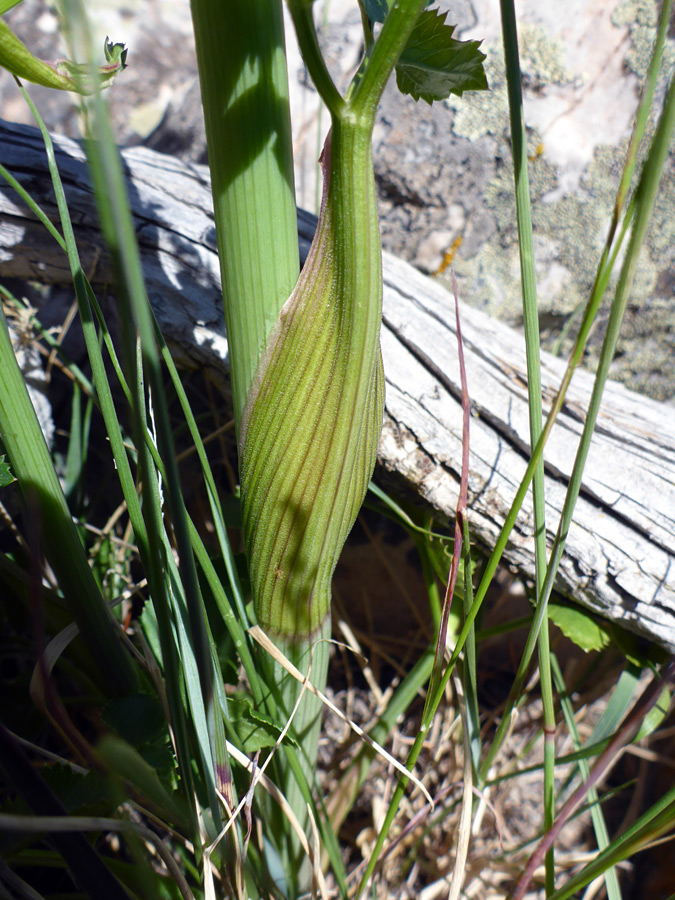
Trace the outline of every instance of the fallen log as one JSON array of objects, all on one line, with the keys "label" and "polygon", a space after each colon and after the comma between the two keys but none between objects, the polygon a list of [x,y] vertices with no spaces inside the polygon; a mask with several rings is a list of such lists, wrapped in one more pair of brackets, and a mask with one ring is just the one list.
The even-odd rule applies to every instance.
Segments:
[{"label": "fallen log", "polygon": [[[556,587],[556,591],[671,649],[675,648],[675,409],[631,392],[616,383],[608,383]],[[462,431],[453,300],[444,288],[401,261],[385,253],[382,344],[387,386],[385,421],[378,457],[379,475],[393,481],[447,519],[453,518],[458,492]],[[149,297],[165,336],[181,366],[207,368],[221,385],[226,385],[227,343],[223,321],[208,169],[142,148],[123,149],[122,153]],[[466,305],[461,305],[468,382],[472,406],[469,500],[471,536],[486,549],[493,545],[526,466],[529,442],[525,359],[522,335]],[[0,276],[52,283],[70,281],[65,256],[19,197],[0,178]],[[593,382],[592,374],[578,370],[546,450],[546,516],[549,546],[557,525]],[[110,283],[111,275],[99,234],[94,203],[81,146],[68,139],[56,139],[57,158],[84,264],[94,284]],[[0,122],[0,162],[16,177],[55,222],[57,218],[42,142],[36,129]],[[505,553],[505,563],[529,579],[534,574],[532,508],[527,501]],[[542,381],[545,406],[553,397],[565,366],[562,361],[542,352]],[[300,253],[307,253],[315,218],[299,210]]]}]

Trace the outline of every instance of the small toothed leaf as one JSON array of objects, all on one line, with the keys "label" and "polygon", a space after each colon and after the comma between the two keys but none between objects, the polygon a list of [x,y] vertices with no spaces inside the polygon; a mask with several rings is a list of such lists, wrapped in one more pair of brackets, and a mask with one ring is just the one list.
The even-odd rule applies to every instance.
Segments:
[{"label": "small toothed leaf", "polygon": [[[228,710],[245,752],[250,754],[274,746],[281,734],[281,728],[261,711],[257,710],[247,701],[230,698],[228,702]],[[295,741],[287,734],[284,741],[295,745]]]},{"label": "small toothed leaf", "polygon": [[446,99],[452,93],[460,96],[466,90],[486,90],[488,86],[483,64],[486,57],[479,49],[480,41],[457,41],[452,36],[456,27],[444,24],[448,13],[428,9],[421,14],[396,67],[397,86],[402,93],[409,94],[416,100],[422,99],[430,105],[435,100]]},{"label": "small toothed leaf", "polygon": [[124,44],[119,42],[115,43],[106,37],[104,44],[104,52],[107,64],[112,67],[118,72],[123,71],[126,67],[126,62],[128,50]]},{"label": "small toothed leaf", "polygon": [[14,482],[15,480],[5,456],[0,456],[0,488],[4,487]]}]

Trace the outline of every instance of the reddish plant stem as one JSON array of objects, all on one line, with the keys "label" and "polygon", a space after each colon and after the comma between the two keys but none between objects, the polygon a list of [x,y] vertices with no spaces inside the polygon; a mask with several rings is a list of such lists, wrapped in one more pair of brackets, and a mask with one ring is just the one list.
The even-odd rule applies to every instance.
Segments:
[{"label": "reddish plant stem", "polygon": [[620,750],[633,739],[638,732],[645,716],[658,700],[664,687],[675,680],[675,655],[654,677],[635,706],[605,750],[598,758],[586,781],[577,789],[565,803],[552,827],[543,837],[533,853],[514,891],[507,896],[506,900],[523,900],[535,872],[558,836],[561,830],[585,798],[590,788],[596,786]]}]

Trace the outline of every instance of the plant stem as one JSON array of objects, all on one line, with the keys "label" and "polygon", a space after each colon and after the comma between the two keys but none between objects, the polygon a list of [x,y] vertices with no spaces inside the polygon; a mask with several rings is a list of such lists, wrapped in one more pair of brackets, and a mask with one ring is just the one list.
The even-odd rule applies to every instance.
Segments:
[{"label": "plant stem", "polygon": [[[295,291],[283,310],[247,404],[242,425],[241,475],[245,538],[258,622],[305,674],[313,642],[329,633],[331,578],[341,549],[365,494],[374,463],[382,417],[383,387],[379,341],[381,310],[381,255],[376,213],[370,130],[347,116],[336,118],[324,155],[325,184],[322,212],[312,248]],[[308,694],[298,714],[302,729],[301,758],[307,780],[312,784],[320,707]],[[272,677],[279,687],[281,711],[288,716],[298,696],[299,684],[281,671]],[[326,669],[315,662],[312,680],[323,690]],[[303,803],[295,812],[306,823],[304,801],[291,781],[286,790]]]},{"label": "plant stem", "polygon": [[319,46],[318,39],[312,13],[312,2],[308,3],[304,0],[287,0],[287,4],[292,17],[299,45],[302,51],[302,59],[309,73],[316,90],[332,116],[338,116],[345,105],[328,71]]},{"label": "plant stem", "polygon": [[366,62],[365,69],[361,75],[350,102],[351,112],[358,117],[362,115],[374,125],[375,116],[380,99],[394,67],[402,52],[421,12],[427,4],[427,0],[396,0],[390,7],[381,31],[372,48],[371,54]]},{"label": "plant stem", "polygon": [[281,0],[191,0],[203,103],[225,311],[236,428],[238,432],[244,404],[261,354],[280,309],[294,287],[300,269],[294,189],[290,119]]},{"label": "plant stem", "polygon": [[[513,0],[501,0],[502,29],[508,91],[515,186],[516,212],[519,244],[528,382],[528,402],[531,448],[536,445],[542,430],[542,417],[539,328],[528,172],[527,138],[524,120],[516,18]],[[544,830],[551,828],[554,816],[555,716],[550,661],[548,623],[542,609],[543,622],[538,635],[539,664],[543,709],[544,747]],[[535,583],[537,597],[544,581],[546,566],[546,537],[543,457],[535,469],[532,486],[535,533]],[[554,859],[552,847],[546,856],[546,889],[549,894],[554,890]]]}]

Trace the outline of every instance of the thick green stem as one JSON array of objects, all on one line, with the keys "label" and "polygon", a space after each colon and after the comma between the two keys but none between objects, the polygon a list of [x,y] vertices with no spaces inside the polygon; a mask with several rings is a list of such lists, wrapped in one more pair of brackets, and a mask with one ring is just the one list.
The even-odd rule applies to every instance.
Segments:
[{"label": "thick green stem", "polygon": [[[318,227],[309,257],[290,297],[297,268],[289,265],[291,242],[297,252],[295,218],[284,214],[292,184],[288,155],[287,95],[278,82],[283,37],[276,3],[276,31],[271,27],[269,3],[192,0],[207,129],[239,440],[244,534],[256,615],[261,626],[304,673],[312,643],[329,634],[331,578],[340,552],[362,503],[374,465],[383,415],[384,387],[379,341],[382,295],[381,254],[370,143],[377,103],[425,0],[396,0],[350,103],[340,98],[321,59],[308,1],[293,0],[290,4],[302,53],[332,114],[332,129],[323,152],[324,194]],[[311,785],[318,737],[319,707],[309,696],[297,712],[293,732],[299,737],[301,774]],[[280,776],[297,815],[304,822],[305,792],[284,763]],[[284,714],[290,714],[299,686],[277,671],[273,688]],[[323,647],[320,662],[315,661],[312,680],[323,686],[327,656]],[[286,861],[297,874],[297,849],[291,845]],[[275,218],[282,214],[281,233]]]},{"label": "thick green stem", "polygon": [[[311,844],[312,834],[307,807],[308,800],[307,787],[311,793],[316,781],[316,763],[321,725],[322,701],[307,689],[294,677],[280,664],[276,662],[269,667],[268,681],[275,686],[275,702],[279,715],[285,723],[293,715],[290,732],[297,746],[295,771],[290,760],[281,750],[277,751],[276,764],[277,781]],[[331,621],[328,615],[319,631],[310,639],[288,641],[283,638],[277,638],[276,645],[290,662],[318,688],[323,691],[326,685],[329,659]],[[295,833],[289,829],[284,812],[274,804],[270,811],[270,836],[276,844],[286,872],[292,897],[307,890],[311,886],[312,867]]]},{"label": "thick green stem", "polygon": [[259,358],[280,309],[294,287],[300,269],[293,178],[289,104],[281,3],[276,0],[191,0],[205,120],[229,348],[236,429]]},{"label": "thick green stem", "polygon": [[383,411],[383,383],[379,345],[381,310],[381,254],[376,212],[369,129],[347,117],[336,120],[324,151],[325,193],[315,240],[295,291],[284,308],[261,363],[242,421],[241,468],[245,536],[258,619],[270,634],[298,640],[315,635],[329,614],[331,578],[341,549],[363,499],[374,464]]},{"label": "thick green stem", "polygon": [[338,115],[344,106],[344,101],[337,89],[328,71],[320,49],[313,17],[312,2],[305,0],[287,0],[287,4],[293,20],[299,44],[302,49],[303,62],[307,68],[315,88],[332,116]]},{"label": "thick green stem", "polygon": [[[383,412],[383,380],[379,342],[382,288],[381,255],[371,155],[370,129],[348,117],[337,117],[324,151],[324,201],[314,242],[296,289],[283,309],[261,362],[241,423],[241,472],[245,538],[257,618],[262,626],[303,673],[307,672],[312,644],[330,635],[331,578],[342,546],[361,506],[374,465]],[[319,732],[321,705],[308,693],[299,707],[292,730],[298,741],[301,768],[306,779],[312,785]],[[273,676],[278,687],[280,711],[288,718],[300,691],[297,681],[278,669]],[[287,796],[304,827],[308,826],[303,791],[291,773],[282,774]],[[300,872],[298,886],[306,888],[310,870],[300,865],[299,847],[293,840],[285,850],[288,871]],[[325,643],[316,648],[311,680],[321,688],[325,685],[328,655]]]},{"label": "thick green stem", "polygon": [[367,61],[363,75],[359,79],[350,104],[352,111],[356,114],[364,114],[374,124],[376,110],[385,87],[421,12],[427,4],[427,0],[395,0],[390,7],[380,34],[373,46],[371,56]]}]

